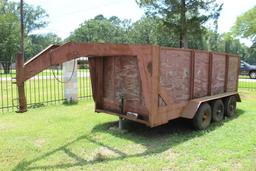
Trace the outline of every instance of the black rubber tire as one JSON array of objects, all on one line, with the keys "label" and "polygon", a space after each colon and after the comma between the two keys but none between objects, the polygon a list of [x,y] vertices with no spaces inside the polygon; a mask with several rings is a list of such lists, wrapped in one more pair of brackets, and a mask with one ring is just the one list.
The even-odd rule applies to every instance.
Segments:
[{"label": "black rubber tire", "polygon": [[199,108],[196,114],[193,119],[193,124],[195,128],[195,129],[199,130],[203,130],[207,128],[210,124],[211,123],[212,113],[211,106],[207,103],[203,103]]},{"label": "black rubber tire", "polygon": [[225,115],[228,117],[233,117],[235,115],[236,109],[236,104],[237,100],[235,96],[229,96],[231,97],[227,97],[224,102],[225,110]]},{"label": "black rubber tire", "polygon": [[252,79],[256,79],[256,71],[252,71],[249,73],[249,77]]},{"label": "black rubber tire", "polygon": [[215,122],[221,122],[219,121],[223,120],[225,111],[225,109],[223,101],[220,99],[213,101],[212,106],[212,120]]}]

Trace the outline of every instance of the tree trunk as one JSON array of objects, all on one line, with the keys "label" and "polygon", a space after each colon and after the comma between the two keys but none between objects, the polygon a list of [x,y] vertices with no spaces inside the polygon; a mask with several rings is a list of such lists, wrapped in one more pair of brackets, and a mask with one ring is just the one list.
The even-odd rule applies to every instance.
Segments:
[{"label": "tree trunk", "polygon": [[181,23],[180,38],[180,48],[188,48],[188,42],[187,33],[186,18],[186,5],[185,0],[181,0],[181,10],[180,23],[181,21],[180,25]]},{"label": "tree trunk", "polygon": [[180,48],[188,48],[188,42],[187,33],[185,32],[181,32],[180,35]]},{"label": "tree trunk", "polygon": [[225,51],[226,53],[230,53],[230,42],[231,41],[227,40],[225,42]]},{"label": "tree trunk", "polygon": [[4,71],[4,74],[9,74],[10,73],[10,69],[11,63],[7,62],[5,63],[1,63],[3,67]]}]

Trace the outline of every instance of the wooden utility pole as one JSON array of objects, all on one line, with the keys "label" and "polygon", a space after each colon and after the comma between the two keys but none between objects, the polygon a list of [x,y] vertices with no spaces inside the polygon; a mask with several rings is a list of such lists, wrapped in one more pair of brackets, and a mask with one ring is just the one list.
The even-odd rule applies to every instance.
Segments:
[{"label": "wooden utility pole", "polygon": [[17,112],[22,113],[27,111],[27,106],[25,94],[24,81],[21,80],[23,80],[24,68],[24,17],[23,4],[23,0],[21,0],[20,3],[20,54],[17,55],[16,62],[16,83],[18,88],[18,92],[19,108]]},{"label": "wooden utility pole", "polygon": [[20,3],[20,37],[21,35],[20,42],[20,48],[22,55],[23,61],[24,59],[24,15],[23,4],[23,0],[21,0]]}]

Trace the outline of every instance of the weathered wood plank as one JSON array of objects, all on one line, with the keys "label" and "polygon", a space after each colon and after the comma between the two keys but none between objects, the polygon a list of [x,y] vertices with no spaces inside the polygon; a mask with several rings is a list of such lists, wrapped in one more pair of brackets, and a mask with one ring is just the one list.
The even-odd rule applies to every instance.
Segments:
[{"label": "weathered wood plank", "polygon": [[213,62],[213,54],[211,51],[209,54],[209,60],[208,75],[208,96],[212,95],[212,76]]},{"label": "weathered wood plank", "polygon": [[214,95],[222,93],[224,93],[225,75],[225,68],[226,56],[224,55],[213,54],[212,61],[213,61],[212,66],[212,83],[211,87],[212,93],[210,94]]},{"label": "weathered wood plank", "polygon": [[194,83],[195,77],[195,51],[193,50],[191,51],[190,68],[190,99],[193,99],[194,95],[194,85],[195,81]]},{"label": "weathered wood plank", "polygon": [[202,97],[207,95],[208,93],[208,78],[209,62],[209,58],[208,60],[209,53],[201,52],[196,52],[195,59],[195,66],[194,91],[194,98]]},{"label": "weathered wood plank", "polygon": [[152,124],[160,120],[160,122],[162,122],[162,118],[161,120],[162,115],[159,115],[158,112],[158,104],[159,98],[158,100],[159,95],[160,73],[160,48],[157,46],[153,46],[152,49],[152,62],[153,66],[151,67],[153,68],[152,75],[152,95],[151,100],[152,98],[151,105],[150,120],[151,124]]},{"label": "weathered wood plank", "polygon": [[96,109],[103,109],[103,97],[104,93],[103,84],[103,57],[97,57],[96,60],[95,76],[96,84]]}]

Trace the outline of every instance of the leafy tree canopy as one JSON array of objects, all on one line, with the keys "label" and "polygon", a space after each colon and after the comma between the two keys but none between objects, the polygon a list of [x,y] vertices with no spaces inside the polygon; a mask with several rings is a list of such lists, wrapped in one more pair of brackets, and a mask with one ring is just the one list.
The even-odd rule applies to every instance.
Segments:
[{"label": "leafy tree canopy", "polygon": [[26,59],[28,59],[34,56],[40,52],[51,44],[60,44],[62,39],[55,34],[51,33],[46,33],[48,34],[33,34],[29,35],[29,36],[26,40],[26,46],[25,55]]},{"label": "leafy tree canopy", "polygon": [[9,73],[9,67],[14,60],[17,53],[19,49],[19,26],[18,21],[16,16],[10,13],[5,13],[7,14],[1,14],[0,17],[0,62],[2,65],[6,74]]},{"label": "leafy tree canopy", "polygon": [[161,18],[165,25],[175,33],[179,35],[180,47],[188,47],[188,34],[198,34],[202,33],[204,29],[202,25],[211,18],[215,19],[219,17],[219,13],[222,9],[222,5],[218,5],[214,0],[160,0],[136,0],[137,3],[146,10],[146,15],[151,16],[157,17]]},{"label": "leafy tree canopy", "polygon": [[121,20],[117,17],[113,16],[108,19],[106,18],[102,15],[98,15],[93,19],[86,21],[80,25],[80,27],[75,30],[70,36],[67,41],[73,41],[94,42],[99,42],[104,43],[102,42],[121,43],[125,43],[129,40],[123,35],[127,35],[126,32],[127,30],[130,26],[130,21],[128,20]]},{"label": "leafy tree canopy", "polygon": [[256,45],[256,6],[253,7],[253,8],[246,12],[242,15],[238,17],[235,24],[232,29],[233,33],[236,35],[240,36],[244,38],[248,38],[251,39]]},{"label": "leafy tree canopy", "polygon": [[[19,32],[20,27],[19,24],[19,3],[14,2],[6,0],[0,0],[0,63],[2,64],[5,73],[9,73],[9,69],[10,65],[14,62],[15,57],[19,50],[19,41],[20,37]],[[31,34],[34,30],[39,29],[46,26],[47,25],[46,18],[48,16],[44,9],[38,6],[36,7],[32,6],[28,4],[24,4],[24,14],[25,36],[25,42],[29,42],[30,37],[29,34]]]}]

